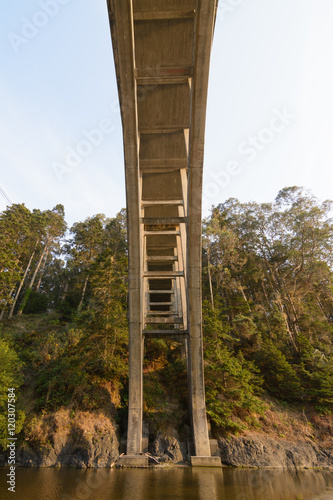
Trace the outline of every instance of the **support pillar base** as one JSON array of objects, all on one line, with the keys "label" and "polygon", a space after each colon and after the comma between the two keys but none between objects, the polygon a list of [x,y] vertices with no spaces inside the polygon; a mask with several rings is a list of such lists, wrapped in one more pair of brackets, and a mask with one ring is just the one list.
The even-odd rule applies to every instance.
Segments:
[{"label": "support pillar base", "polygon": [[206,456],[191,456],[191,466],[194,467],[222,467],[221,458],[217,456],[210,456],[212,457]]},{"label": "support pillar base", "polygon": [[120,457],[119,458],[117,462],[117,466],[121,467],[130,468],[148,468],[148,457],[144,455],[124,455]]}]

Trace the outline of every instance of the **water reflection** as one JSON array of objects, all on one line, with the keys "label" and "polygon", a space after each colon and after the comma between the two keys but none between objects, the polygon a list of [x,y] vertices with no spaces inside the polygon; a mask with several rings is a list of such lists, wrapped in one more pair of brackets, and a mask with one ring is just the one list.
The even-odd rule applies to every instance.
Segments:
[{"label": "water reflection", "polygon": [[333,474],[329,472],[309,471],[292,472],[273,470],[250,470],[189,468],[160,469],[132,469],[114,470],[105,469],[93,470],[59,469],[17,469],[17,486],[15,495],[7,491],[6,478],[6,469],[1,469],[0,480],[0,498],[4,500],[16,498],[24,500],[167,500],[303,500],[333,500]]},{"label": "water reflection", "polygon": [[145,500],[145,489],[146,483],[148,479],[147,471],[142,469],[133,469],[131,474],[128,474],[129,471],[121,471],[122,473],[125,472],[123,480],[116,483],[121,487],[117,493],[119,494],[119,498],[138,500]]},{"label": "water reflection", "polygon": [[220,498],[219,492],[223,491],[223,474],[222,469],[217,468],[215,469],[193,468],[191,471],[193,479],[193,488],[197,487],[196,488],[198,495],[198,500],[209,500],[217,498]]},{"label": "water reflection", "polygon": [[[332,473],[326,480],[323,473],[315,471],[302,471],[296,472],[277,470],[255,470],[251,471],[235,470],[224,470],[225,498],[230,498],[234,500],[256,500],[260,499],[267,500],[313,500],[319,494],[327,490],[325,489],[332,484]],[[330,498],[333,499],[333,494]]]}]

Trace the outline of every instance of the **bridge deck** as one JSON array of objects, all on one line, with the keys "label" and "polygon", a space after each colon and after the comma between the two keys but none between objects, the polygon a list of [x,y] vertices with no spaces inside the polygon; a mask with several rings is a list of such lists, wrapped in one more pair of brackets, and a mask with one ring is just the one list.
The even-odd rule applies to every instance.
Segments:
[{"label": "bridge deck", "polygon": [[210,456],[205,407],[202,346],[201,287],[201,212],[202,178],[206,105],[210,54],[217,4],[217,0],[108,0],[108,5],[123,127],[129,239],[130,361],[130,391],[127,454],[132,455],[141,452],[142,400],[142,354],[144,337],[159,336],[188,339],[188,367],[190,383],[190,397],[195,451],[197,456]]}]

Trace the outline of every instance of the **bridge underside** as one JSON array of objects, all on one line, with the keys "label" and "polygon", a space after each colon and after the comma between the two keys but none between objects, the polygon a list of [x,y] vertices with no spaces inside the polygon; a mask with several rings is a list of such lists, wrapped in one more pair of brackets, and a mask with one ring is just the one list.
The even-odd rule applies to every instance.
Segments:
[{"label": "bridge underside", "polygon": [[158,337],[177,339],[185,343],[187,348],[190,402],[195,455],[199,457],[210,457],[210,451],[205,406],[202,341],[201,284],[201,203],[206,103],[210,55],[217,4],[217,0],[108,0],[108,5],[123,127],[127,202],[129,253],[129,325],[130,347],[129,374],[129,411],[127,455],[133,456],[141,453],[143,392],[142,373],[143,343],[145,338]]}]

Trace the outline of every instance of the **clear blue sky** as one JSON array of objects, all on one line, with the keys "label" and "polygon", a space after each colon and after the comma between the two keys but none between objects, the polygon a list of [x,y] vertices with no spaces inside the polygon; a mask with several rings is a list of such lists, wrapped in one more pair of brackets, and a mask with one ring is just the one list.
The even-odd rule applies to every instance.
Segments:
[{"label": "clear blue sky", "polygon": [[[68,224],[98,213],[114,216],[125,204],[122,137],[107,11],[105,0],[2,0],[0,7],[1,108],[0,117],[0,186],[11,202],[24,203],[30,208],[48,209],[59,203],[64,203]],[[207,117],[204,181],[204,214],[208,213],[209,205],[219,203],[232,196],[242,200],[271,201],[282,187],[298,184],[310,189],[321,199],[333,198],[333,29],[333,1],[328,0],[220,0],[212,57]],[[6,198],[0,194],[0,210],[6,207]],[[95,143],[87,149],[86,136]],[[81,153],[73,157],[73,150]]]}]

